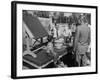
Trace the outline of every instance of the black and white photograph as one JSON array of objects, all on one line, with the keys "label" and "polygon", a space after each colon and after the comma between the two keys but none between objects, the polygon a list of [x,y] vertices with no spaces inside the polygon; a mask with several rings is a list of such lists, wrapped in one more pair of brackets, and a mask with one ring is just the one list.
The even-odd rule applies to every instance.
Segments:
[{"label": "black and white photograph", "polygon": [[23,49],[23,69],[49,68],[61,68],[76,67],[91,66],[91,38],[90,40],[91,36],[91,14],[86,13],[62,12],[41,11],[27,10],[23,10],[23,19],[22,26],[23,34],[22,32],[23,38],[23,45],[22,43]]},{"label": "black and white photograph", "polygon": [[[96,8],[95,6],[78,6],[72,5],[48,4],[32,3],[28,4],[26,1],[26,3],[14,2],[17,3],[12,5],[17,7],[13,8],[13,10],[15,17],[13,20],[16,18],[15,22],[13,24],[16,28],[15,32],[13,32],[17,35],[15,40],[17,47],[16,45],[16,49],[14,49],[16,52],[12,54],[13,60],[15,60],[15,64],[12,72],[16,71],[15,75],[12,76],[17,77],[25,77],[32,76],[30,77],[41,76],[47,76],[69,74],[67,75],[79,74],[96,73],[97,71],[97,63],[96,40],[96,31],[97,27],[96,23],[97,19]],[[13,55],[16,54],[16,56]]]}]

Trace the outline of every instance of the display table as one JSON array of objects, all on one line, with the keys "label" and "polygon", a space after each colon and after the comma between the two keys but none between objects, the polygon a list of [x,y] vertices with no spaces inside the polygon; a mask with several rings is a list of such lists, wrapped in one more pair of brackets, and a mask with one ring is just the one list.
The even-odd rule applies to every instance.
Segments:
[{"label": "display table", "polygon": [[[41,49],[40,50],[36,52],[37,56],[36,58],[32,57],[33,56],[26,54],[28,55],[23,56],[23,61],[29,64],[30,65],[31,65],[37,68],[41,68],[45,67],[52,62],[53,62],[53,57],[49,55],[48,54],[46,51],[47,50]],[[66,54],[67,54],[67,49],[66,48],[58,49],[54,48],[54,50],[57,54],[58,59],[59,59]]]}]

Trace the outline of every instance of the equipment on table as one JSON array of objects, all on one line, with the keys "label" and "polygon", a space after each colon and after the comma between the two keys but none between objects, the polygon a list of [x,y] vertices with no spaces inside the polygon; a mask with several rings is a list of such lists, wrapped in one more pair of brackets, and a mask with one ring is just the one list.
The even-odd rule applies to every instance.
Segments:
[{"label": "equipment on table", "polygon": [[[29,14],[24,14],[23,17],[23,26],[25,29],[25,34],[27,34],[27,37],[25,38],[26,42],[27,49],[24,49],[27,51],[23,51],[23,62],[24,62],[30,65],[35,67],[36,68],[42,68],[46,66],[52,62],[53,61],[53,57],[47,54],[47,51],[43,49],[44,47],[48,42],[46,40],[47,36],[48,38],[48,33],[44,28],[42,24],[40,22],[38,18],[33,16]],[[55,50],[58,54],[58,59],[66,53],[66,49],[62,48],[64,49],[58,49],[60,50],[55,49]],[[45,42],[44,40],[45,38]],[[33,44],[32,42],[33,40]]]}]

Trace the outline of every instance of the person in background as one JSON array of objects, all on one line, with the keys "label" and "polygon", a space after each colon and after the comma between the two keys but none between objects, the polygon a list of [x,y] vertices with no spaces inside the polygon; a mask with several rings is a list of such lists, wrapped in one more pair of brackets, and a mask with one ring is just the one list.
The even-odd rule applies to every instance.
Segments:
[{"label": "person in background", "polygon": [[71,24],[72,35],[74,38],[76,29],[76,24],[74,23]]},{"label": "person in background", "polygon": [[62,25],[58,25],[58,38],[62,38],[63,36],[64,27]]},{"label": "person in background", "polygon": [[76,28],[76,24],[74,23],[73,23],[71,25],[72,36],[71,37],[72,46],[73,45],[75,37]]},{"label": "person in background", "polygon": [[86,64],[86,60],[87,58],[86,53],[88,49],[88,47],[90,44],[90,29],[87,25],[86,23],[87,23],[86,17],[83,16],[81,19],[81,25],[80,25],[76,28],[76,32],[74,44],[74,50],[76,54],[76,60],[78,64],[78,66],[85,66]]},{"label": "person in background", "polygon": [[65,39],[65,43],[69,43],[69,40],[72,34],[71,33],[71,29],[69,29],[69,25],[67,24],[65,27],[64,31],[63,32],[64,37]]}]

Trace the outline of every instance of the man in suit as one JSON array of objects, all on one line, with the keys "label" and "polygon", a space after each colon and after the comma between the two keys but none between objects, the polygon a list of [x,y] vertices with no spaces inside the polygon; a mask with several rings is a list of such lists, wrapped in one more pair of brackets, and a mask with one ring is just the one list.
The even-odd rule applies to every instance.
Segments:
[{"label": "man in suit", "polygon": [[81,25],[78,26],[76,30],[76,32],[74,44],[74,50],[76,54],[76,60],[78,64],[78,66],[85,66],[86,64],[86,60],[87,58],[86,53],[88,49],[88,47],[90,43],[90,27],[88,27],[87,23],[86,25],[87,22],[86,17],[82,17],[81,20]]}]

